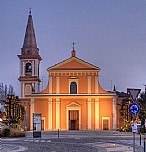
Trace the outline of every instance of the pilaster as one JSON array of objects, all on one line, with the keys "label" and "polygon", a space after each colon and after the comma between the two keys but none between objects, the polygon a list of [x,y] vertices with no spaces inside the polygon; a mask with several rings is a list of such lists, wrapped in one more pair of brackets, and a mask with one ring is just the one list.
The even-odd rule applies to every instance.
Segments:
[{"label": "pilaster", "polygon": [[56,129],[60,129],[60,106],[61,102],[60,104],[60,99],[57,98],[56,101]]},{"label": "pilaster", "polygon": [[117,117],[116,114],[116,98],[113,98],[112,105],[113,103],[113,129],[116,129],[117,125],[116,118]]},{"label": "pilaster", "polygon": [[52,94],[52,77],[49,77],[49,94]]},{"label": "pilaster", "polygon": [[53,106],[52,99],[49,99],[48,102],[48,129],[51,130],[53,129],[52,116],[53,116],[52,112],[53,114],[53,108],[52,110]]},{"label": "pilaster", "polygon": [[99,98],[95,98],[95,129],[99,129],[99,124],[100,120],[99,113],[100,115],[99,110],[100,112],[99,105]]},{"label": "pilaster", "polygon": [[88,84],[88,88],[87,86],[88,90],[88,94],[91,94],[91,76],[87,76]]},{"label": "pilaster", "polygon": [[60,77],[56,77],[56,94],[59,94],[60,92]]},{"label": "pilaster", "polygon": [[98,82],[98,76],[95,76],[95,94],[98,94],[99,93],[98,86],[99,85]]},{"label": "pilaster", "polygon": [[34,107],[34,99],[31,99],[31,103],[30,114],[30,130],[33,130],[33,119]]},{"label": "pilaster", "polygon": [[90,131],[91,127],[91,119],[92,121],[91,114],[91,99],[89,97],[87,102],[88,114],[88,128]]}]

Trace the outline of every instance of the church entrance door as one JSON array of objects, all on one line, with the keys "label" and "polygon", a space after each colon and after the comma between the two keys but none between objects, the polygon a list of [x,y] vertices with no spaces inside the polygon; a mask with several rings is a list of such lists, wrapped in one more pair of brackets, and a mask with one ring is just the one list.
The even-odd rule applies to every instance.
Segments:
[{"label": "church entrance door", "polygon": [[79,130],[79,110],[69,110],[69,130]]},{"label": "church entrance door", "polygon": [[104,119],[103,122],[103,130],[109,130],[108,125],[109,127],[109,120],[108,119]]}]

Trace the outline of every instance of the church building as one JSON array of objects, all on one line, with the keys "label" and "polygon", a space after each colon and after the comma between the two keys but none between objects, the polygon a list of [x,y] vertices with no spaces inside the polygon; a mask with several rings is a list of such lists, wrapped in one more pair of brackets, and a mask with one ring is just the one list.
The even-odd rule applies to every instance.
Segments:
[{"label": "church building", "polygon": [[26,111],[26,115],[24,120],[23,125],[24,126],[31,130],[33,129],[33,114],[41,114],[41,120],[42,130],[102,130],[111,130],[117,128],[117,114],[116,107],[117,97],[114,92],[108,92],[101,88],[99,81],[99,76],[100,68],[89,63],[77,57],[77,53],[73,47],[71,54],[68,58],[52,66],[47,69],[48,73],[48,84],[45,90],[41,91],[41,93],[39,89],[40,85],[40,79],[39,75],[40,67],[40,63],[42,59],[39,53],[37,46],[35,34],[31,12],[30,12],[28,17],[28,21],[25,34],[23,46],[21,50],[21,55],[18,55],[20,63],[20,76],[19,76],[21,96],[21,102],[24,106]]}]

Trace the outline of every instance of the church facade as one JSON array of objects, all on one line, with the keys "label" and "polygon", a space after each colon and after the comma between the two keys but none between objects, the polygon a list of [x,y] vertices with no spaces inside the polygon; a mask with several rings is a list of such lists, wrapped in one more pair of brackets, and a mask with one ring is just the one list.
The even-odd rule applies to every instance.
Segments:
[{"label": "church facade", "polygon": [[103,89],[102,88],[99,83],[99,76],[100,68],[89,63],[77,57],[76,52],[74,49],[71,52],[71,56],[67,59],[52,66],[47,69],[48,73],[48,84],[45,90],[40,92],[39,89],[40,84],[39,71],[41,58],[39,54],[39,50],[37,47],[31,12],[30,13],[28,19],[24,41],[23,46],[21,50],[21,55],[18,55],[20,62],[20,74],[19,79],[21,87],[21,102],[24,106],[26,111],[25,121],[24,119],[23,126],[25,126],[32,131],[33,127],[33,114],[41,114],[41,120],[42,130],[102,130],[111,130],[117,128],[117,95],[113,92],[108,92]]}]

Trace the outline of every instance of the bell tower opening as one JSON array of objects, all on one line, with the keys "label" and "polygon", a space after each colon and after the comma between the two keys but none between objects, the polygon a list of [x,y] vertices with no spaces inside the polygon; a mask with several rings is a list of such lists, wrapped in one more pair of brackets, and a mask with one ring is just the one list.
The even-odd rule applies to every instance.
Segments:
[{"label": "bell tower opening", "polygon": [[26,63],[25,68],[25,76],[31,76],[32,74],[32,67],[31,63]]}]

